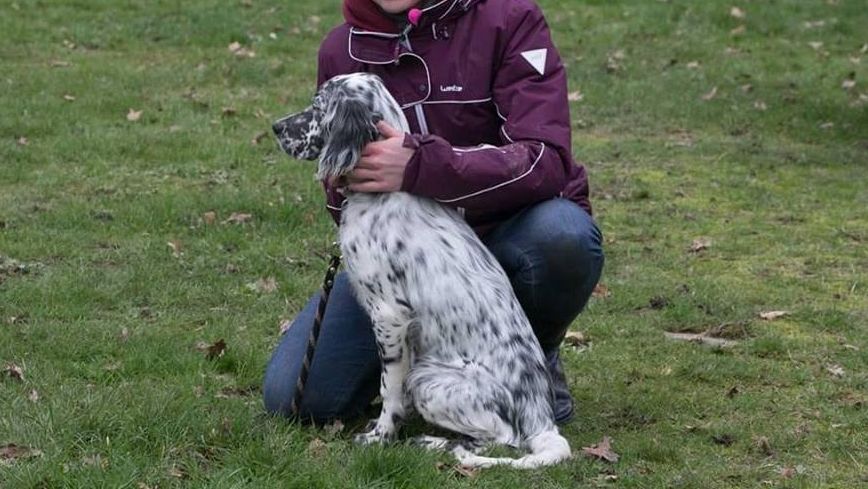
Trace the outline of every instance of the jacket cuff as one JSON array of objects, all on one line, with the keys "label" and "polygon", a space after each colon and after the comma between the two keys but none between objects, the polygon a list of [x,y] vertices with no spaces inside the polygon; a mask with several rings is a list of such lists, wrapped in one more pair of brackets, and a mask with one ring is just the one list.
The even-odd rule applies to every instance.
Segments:
[{"label": "jacket cuff", "polygon": [[412,189],[415,187],[418,176],[421,157],[421,153],[420,149],[422,144],[421,135],[405,134],[402,147],[414,150],[414,154],[408,162],[405,168],[402,184],[400,190],[404,192],[412,193]]}]

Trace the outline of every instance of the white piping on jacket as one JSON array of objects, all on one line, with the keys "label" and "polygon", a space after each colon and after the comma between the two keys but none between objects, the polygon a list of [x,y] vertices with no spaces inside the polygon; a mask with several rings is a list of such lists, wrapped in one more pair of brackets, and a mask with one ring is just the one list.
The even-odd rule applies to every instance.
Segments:
[{"label": "white piping on jacket", "polygon": [[469,198],[474,197],[493,190],[497,189],[515,182],[527,176],[533,171],[545,152],[546,147],[544,143],[540,143],[541,149],[539,154],[536,159],[528,170],[522,174],[514,178],[488,188],[484,189],[459,197],[448,199],[434,199],[438,202],[443,203],[452,203]]}]

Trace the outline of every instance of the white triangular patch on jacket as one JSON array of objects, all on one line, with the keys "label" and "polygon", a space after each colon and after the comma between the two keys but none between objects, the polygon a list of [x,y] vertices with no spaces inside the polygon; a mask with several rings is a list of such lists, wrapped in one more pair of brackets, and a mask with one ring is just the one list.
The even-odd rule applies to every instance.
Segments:
[{"label": "white triangular patch on jacket", "polygon": [[547,49],[536,49],[523,52],[521,54],[536,71],[543,75],[545,74],[545,69],[547,54]]}]

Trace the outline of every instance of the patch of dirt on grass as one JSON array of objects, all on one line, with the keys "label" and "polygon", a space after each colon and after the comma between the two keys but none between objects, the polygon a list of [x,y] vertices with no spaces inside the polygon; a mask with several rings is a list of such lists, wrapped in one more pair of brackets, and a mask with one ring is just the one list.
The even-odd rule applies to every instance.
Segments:
[{"label": "patch of dirt on grass", "polygon": [[2,283],[8,278],[15,276],[22,276],[37,272],[43,267],[43,264],[35,262],[31,263],[22,262],[12,258],[0,255],[0,283]]}]

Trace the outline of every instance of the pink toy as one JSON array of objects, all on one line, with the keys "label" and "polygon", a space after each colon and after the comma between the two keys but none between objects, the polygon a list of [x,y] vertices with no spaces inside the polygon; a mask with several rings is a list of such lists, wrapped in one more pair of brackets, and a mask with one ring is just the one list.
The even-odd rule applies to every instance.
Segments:
[{"label": "pink toy", "polygon": [[408,14],[407,14],[409,22],[414,26],[418,26],[418,24],[422,16],[422,12],[420,9],[414,8],[409,10]]}]

